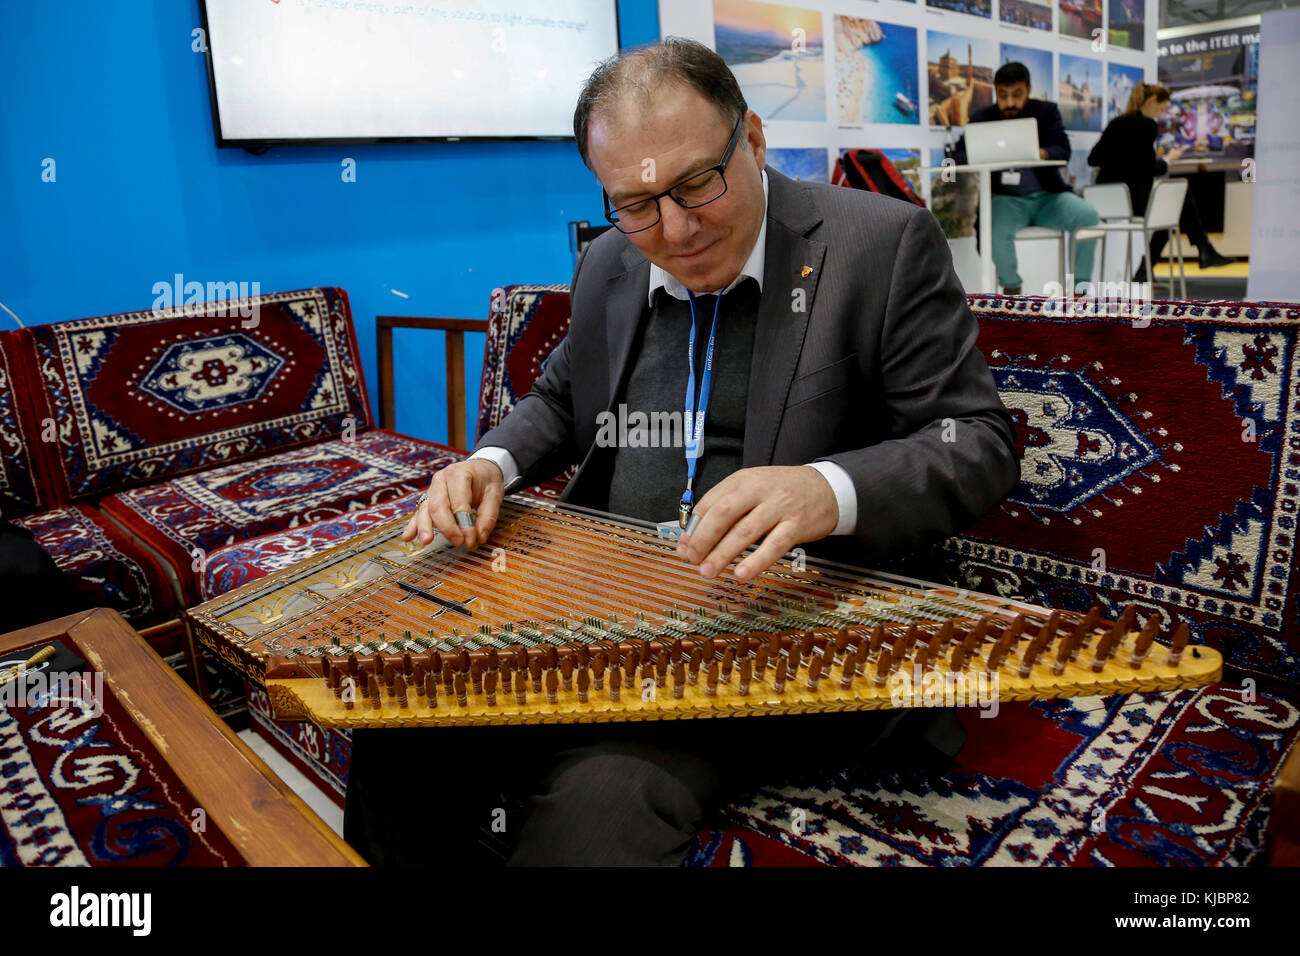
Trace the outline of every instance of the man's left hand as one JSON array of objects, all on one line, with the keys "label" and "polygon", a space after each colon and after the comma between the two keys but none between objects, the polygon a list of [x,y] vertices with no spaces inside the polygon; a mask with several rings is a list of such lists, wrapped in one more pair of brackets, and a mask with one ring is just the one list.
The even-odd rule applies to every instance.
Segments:
[{"label": "man's left hand", "polygon": [[747,548],[764,538],[763,543],[735,568],[736,578],[749,579],[761,573],[797,544],[818,540],[830,534],[839,522],[839,506],[830,484],[817,469],[801,465],[756,467],[738,470],[719,483],[700,499],[693,512],[701,517],[693,535],[679,539],[678,554],[699,564],[702,577],[713,577]]}]

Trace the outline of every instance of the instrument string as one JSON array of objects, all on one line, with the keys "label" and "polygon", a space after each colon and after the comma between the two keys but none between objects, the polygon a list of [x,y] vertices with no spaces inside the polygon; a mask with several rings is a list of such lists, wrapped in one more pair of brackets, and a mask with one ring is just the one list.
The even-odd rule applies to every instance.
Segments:
[{"label": "instrument string", "polygon": [[[550,565],[566,568],[578,575],[575,582],[583,582],[595,569],[600,586],[583,586],[579,589],[606,599],[611,590],[635,595],[646,600],[638,609],[656,614],[665,600],[705,605],[728,599],[740,602],[785,596],[806,598],[821,593],[830,596],[831,592],[811,587],[809,582],[800,582],[796,585],[761,578],[749,585],[734,579],[703,579],[674,554],[652,553],[643,557],[633,550],[620,555],[622,564],[614,570],[625,571],[630,568],[648,571],[653,586],[632,588],[627,586],[625,577],[602,577],[602,566],[609,563],[609,554],[596,548],[589,537],[578,537],[582,529],[566,527],[563,522],[548,522],[544,529],[516,525],[506,533],[527,539],[538,538],[539,542],[563,547],[543,548],[544,558],[534,551],[523,555],[524,561],[536,561],[543,570]],[[630,538],[629,545],[645,547],[645,539]],[[677,590],[659,582],[666,578],[672,578]]]},{"label": "instrument string", "polygon": [[[471,586],[478,598],[497,597],[495,605],[484,605],[474,613],[481,624],[489,617],[495,626],[513,622],[514,618],[497,606],[502,605],[519,609],[523,618],[552,616],[559,619],[582,616],[572,605],[564,606],[546,599],[545,592],[530,586],[528,575],[506,575],[495,573],[491,558],[481,553],[462,554],[453,565],[441,560],[428,561],[403,578],[380,578],[360,588],[329,607],[324,607],[302,623],[313,624],[359,610],[392,613],[395,609],[378,593],[399,580],[414,584],[424,572],[440,573],[444,582],[454,582],[462,574],[478,570],[487,572],[473,579]],[[616,581],[571,583],[566,584],[570,590],[595,598],[607,598],[611,587],[625,591],[629,589],[615,587]],[[635,592],[643,599],[639,606],[622,606],[623,610],[653,611],[661,605],[655,601],[656,594],[643,588]],[[546,565],[529,553],[511,554],[508,561],[545,571]],[[406,614],[397,624],[411,624],[411,629],[423,629],[428,621]],[[532,603],[520,602],[521,591],[533,597]],[[458,619],[450,611],[450,616],[444,615],[450,622]],[[448,594],[447,598],[454,602],[456,596]]]},{"label": "instrument string", "polygon": [[[581,554],[567,561],[557,561],[553,554],[548,555],[552,563],[572,570],[577,577],[565,583],[566,588],[599,600],[608,600],[611,592],[629,594],[639,599],[635,605],[621,607],[625,613],[636,611],[654,613],[663,606],[664,597],[679,597],[663,587],[629,587],[627,583],[632,578],[605,577],[603,564],[608,564],[608,556],[592,553],[590,561],[583,563]],[[454,581],[461,572],[492,569],[492,559],[480,552],[462,554],[453,564],[446,561],[446,552],[439,552],[413,564],[410,571],[402,580],[413,585],[424,574],[441,575],[443,581]],[[539,594],[524,584],[528,576],[493,573],[474,578],[472,587],[479,591],[487,590],[501,595],[506,601],[517,604],[518,590]],[[565,607],[543,598],[532,605],[523,605],[525,617],[552,616],[560,618],[582,616],[572,605]],[[377,609],[381,606],[368,599],[392,581],[380,579],[349,597],[348,605]],[[539,555],[522,550],[505,552],[507,564],[515,563],[545,571],[548,565]],[[498,544],[511,545],[522,539],[535,539],[539,531],[524,524],[508,522],[507,535]],[[699,600],[707,600],[709,595],[697,593],[692,596]],[[507,583],[513,587],[513,592],[500,593]],[[540,531],[543,535],[550,530],[549,526]],[[697,574],[695,586],[700,587]]]},{"label": "instrument string", "polygon": [[[903,586],[883,579],[861,578],[834,568],[815,568],[812,573],[823,577],[820,593],[837,601],[856,596],[871,601],[883,601],[888,604],[896,604],[901,597],[924,602],[935,601],[936,595],[914,588],[907,579],[901,579]],[[809,571],[795,572],[776,566],[750,584],[734,579],[716,579],[735,590],[760,585],[774,591],[783,591],[787,597],[797,598],[817,592],[814,581],[804,577]],[[701,580],[696,572],[685,565],[678,557],[661,546],[658,553],[653,555],[659,564],[654,569],[689,587]],[[958,595],[950,595],[939,602],[944,605],[961,609],[977,617],[991,612],[988,604],[963,599]],[[613,526],[632,547],[659,543],[643,533]],[[608,560],[604,553],[593,549],[589,538],[575,538],[575,548],[588,550],[594,558]],[[862,587],[863,580],[874,584],[874,588]],[[545,533],[555,535],[555,530],[549,524]],[[800,574],[799,580],[788,580],[791,574]],[[1037,608],[1025,606],[1027,610],[1037,613]]]},{"label": "instrument string", "polygon": [[[931,596],[884,581],[872,582],[876,587],[863,588],[863,580],[832,568],[816,568],[814,573],[830,581],[782,580],[785,574],[765,575],[748,584],[726,579],[704,580],[649,533],[614,523],[600,522],[595,533],[622,543],[621,564],[610,565],[609,554],[598,549],[590,538],[592,519],[543,506],[532,506],[513,500],[504,502],[498,528],[506,533],[497,544],[540,543],[538,551],[506,551],[506,560],[523,563],[525,570],[545,571],[549,563],[575,574],[564,586],[575,595],[595,599],[603,614],[637,612],[658,617],[665,598],[705,605],[729,598],[741,603],[765,605],[782,599],[808,601],[817,594],[841,601],[851,595],[897,608],[901,597],[925,603]],[[481,552],[462,553],[457,561],[448,561],[448,551],[440,550],[411,562],[407,575],[378,578],[306,619],[307,625],[351,617],[351,612],[363,611],[393,619],[394,602],[381,600],[380,592],[399,580],[412,584],[422,574],[442,575],[442,581],[453,581],[459,574],[491,567],[491,559]],[[507,605],[524,611],[524,619],[553,616],[557,627],[562,619],[598,616],[563,607],[544,596],[545,592],[524,583],[529,576],[493,574],[478,576],[471,586]],[[481,603],[475,621],[497,627],[514,621],[509,615]],[[414,613],[401,613],[397,625],[409,624],[408,630],[424,630],[429,622]],[[628,569],[649,571],[653,586],[629,586]],[[970,601],[951,601],[976,618],[990,612],[990,607]],[[609,606],[613,594],[634,596],[636,604]],[[437,620],[456,621],[455,611],[449,611]],[[529,518],[549,518],[540,528]],[[858,613],[867,614],[876,609],[863,606]],[[762,613],[782,612],[769,606]]]},{"label": "instrument string", "polygon": [[[934,586],[926,583],[892,575],[877,577],[855,573],[855,569],[843,569],[811,558],[807,563],[826,580],[828,590],[838,590],[848,594],[858,594],[871,599],[878,599],[882,594],[890,597],[909,596],[919,599],[934,599]],[[613,536],[620,537],[634,546],[648,544],[658,545],[658,541],[646,533],[611,522],[601,527]],[[670,574],[682,579],[698,579],[698,574],[688,568],[665,546],[660,545],[658,557],[668,558],[667,568]],[[989,605],[956,595],[944,597],[945,602],[965,609],[977,615],[988,613]],[[808,570],[801,572],[787,571],[777,564],[766,575],[787,576],[794,573],[807,574]],[[1037,613],[1040,609],[1022,602],[1006,601],[1007,605]],[[797,590],[807,588],[808,582],[802,579],[789,586]],[[578,545],[590,547],[589,539],[578,539]],[[772,586],[774,582],[760,578],[759,582]],[[598,558],[604,556],[599,552],[594,552]],[[864,581],[872,587],[863,587]]]}]

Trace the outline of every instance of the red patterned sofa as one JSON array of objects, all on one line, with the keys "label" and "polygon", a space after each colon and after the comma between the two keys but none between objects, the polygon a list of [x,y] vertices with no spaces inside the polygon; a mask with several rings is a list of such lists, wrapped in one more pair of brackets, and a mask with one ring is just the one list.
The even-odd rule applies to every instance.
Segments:
[{"label": "red patterned sofa", "polygon": [[182,612],[200,599],[203,568],[211,552],[239,541],[346,515],[405,496],[427,484],[429,474],[464,452],[373,428],[348,300],[343,289],[316,288],[229,302],[101,316],[0,333],[0,506],[6,518],[29,529],[91,604],[116,609],[225,716],[243,704],[240,684],[207,661],[190,636]]},{"label": "red patterned sofa", "polygon": [[[1300,623],[1293,548],[1300,466],[1300,308],[1230,303],[1157,303],[1151,321],[1052,314],[1052,303],[1036,298],[971,297],[984,350],[1004,400],[1015,416],[1023,455],[1022,482],[1003,506],[946,544],[956,578],[971,586],[1071,609],[1136,602],[1144,614],[1189,621],[1195,642],[1218,647],[1228,663],[1224,682],[1203,690],[1004,705],[994,720],[963,712],[969,740],[953,766],[940,770],[911,764],[900,754],[816,780],[774,784],[733,803],[698,839],[690,865],[1251,865],[1265,861],[1273,781],[1300,734]],[[477,433],[482,434],[530,387],[545,356],[568,326],[566,288],[515,286],[494,293]],[[354,513],[233,545],[212,554],[201,578],[204,594],[215,594],[284,566],[380,520],[410,511],[414,495]],[[253,689],[250,708],[261,729],[341,800],[347,767],[348,737],[307,724],[271,722],[264,694]]]}]

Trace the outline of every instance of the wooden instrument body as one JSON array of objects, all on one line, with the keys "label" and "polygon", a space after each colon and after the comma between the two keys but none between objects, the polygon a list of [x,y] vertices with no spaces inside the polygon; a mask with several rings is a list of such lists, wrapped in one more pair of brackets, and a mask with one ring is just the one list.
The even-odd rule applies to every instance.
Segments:
[{"label": "wooden instrument body", "polygon": [[282,718],[309,716],[322,725],[372,727],[616,721],[804,713],[911,706],[987,706],[996,701],[1165,690],[1211,683],[1221,676],[1221,657],[1207,647],[1181,650],[1187,630],[1174,637],[1176,653],[1154,641],[1156,621],[1137,628],[1131,612],[1116,622],[953,589],[814,560],[781,563],[748,583],[726,573],[709,581],[675,555],[675,544],[649,526],[589,511],[510,497],[490,541],[474,551],[452,547],[440,536],[427,546],[399,541],[405,518],[386,524],[303,563],[246,585],[191,611],[203,641],[259,684],[265,682],[275,713]]}]

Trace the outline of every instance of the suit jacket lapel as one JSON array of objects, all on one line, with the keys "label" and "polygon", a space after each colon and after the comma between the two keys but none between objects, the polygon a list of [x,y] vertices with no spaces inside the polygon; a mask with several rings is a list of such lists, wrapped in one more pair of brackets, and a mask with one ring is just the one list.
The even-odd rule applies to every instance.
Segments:
[{"label": "suit jacket lapel", "polygon": [[617,395],[630,368],[631,350],[642,324],[648,318],[647,295],[649,284],[650,262],[629,244],[622,257],[628,271],[608,279],[605,328],[607,339],[609,378],[606,410],[612,410]]},{"label": "suit jacket lapel", "polygon": [[763,290],[759,301],[748,394],[742,468],[771,464],[786,400],[803,345],[827,247],[821,241],[807,238],[807,234],[822,219],[796,183],[768,167],[769,191]]},{"label": "suit jacket lapel", "polygon": [[[639,330],[648,315],[647,300],[650,264],[630,243],[621,256],[627,270],[607,278],[604,331],[607,362],[601,363],[598,355],[590,357],[596,367],[603,365],[608,375],[606,392],[603,397],[603,408],[579,407],[575,395],[575,412],[587,422],[590,411],[589,427],[594,436],[596,417],[600,410],[613,411],[615,400],[630,369],[631,351]],[[563,500],[599,507],[605,507],[605,489],[594,495],[591,489],[603,486],[604,467],[611,458],[612,449],[603,447],[592,441],[578,471],[562,493]],[[584,426],[575,423],[581,438]],[[599,458],[601,467],[593,467]]]}]

